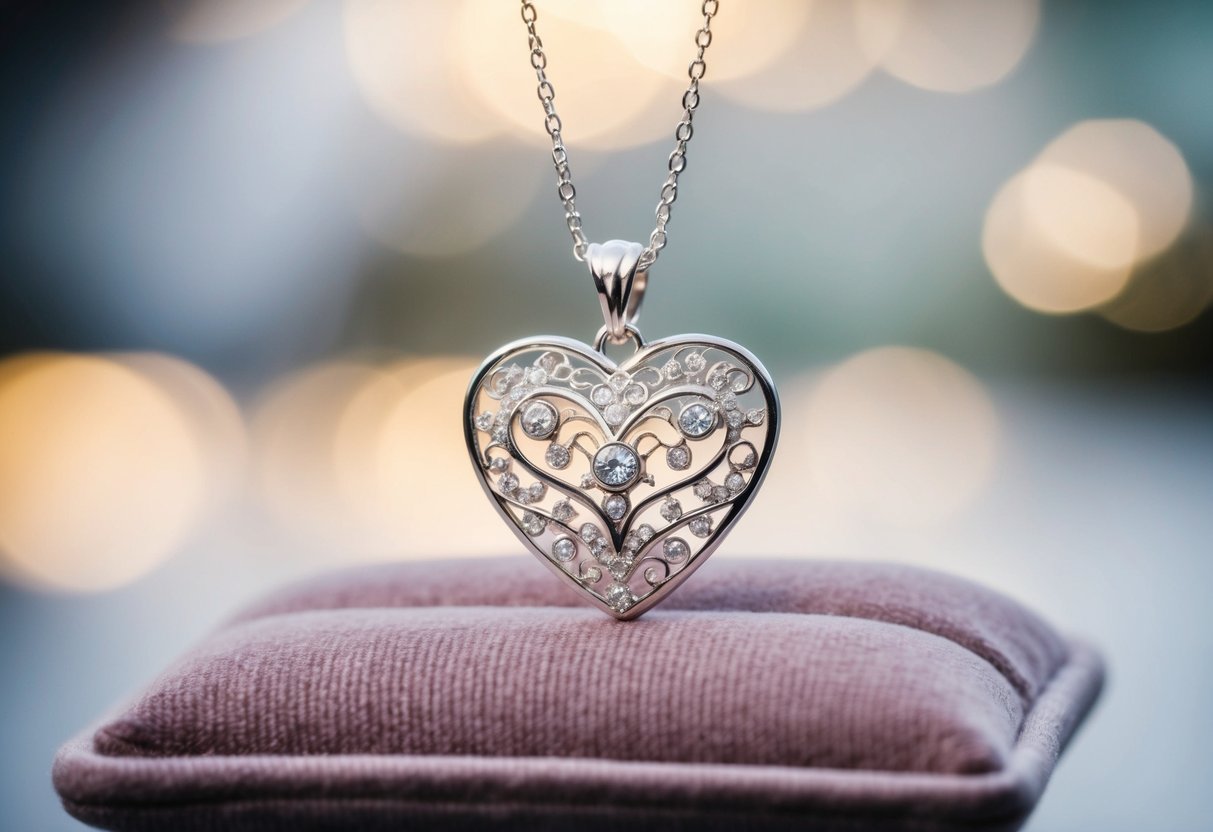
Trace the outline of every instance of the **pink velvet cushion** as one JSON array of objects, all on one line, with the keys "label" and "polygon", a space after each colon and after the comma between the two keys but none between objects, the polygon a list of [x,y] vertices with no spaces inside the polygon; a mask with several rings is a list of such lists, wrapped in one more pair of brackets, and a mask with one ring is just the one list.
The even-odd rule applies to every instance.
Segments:
[{"label": "pink velvet cushion", "polygon": [[140,699],[60,754],[55,783],[74,815],[111,828],[209,827],[205,824],[330,828],[356,816],[359,827],[413,820],[455,829],[508,819],[517,825],[582,822],[588,808],[603,816],[625,811],[632,825],[690,819],[700,828],[730,818],[751,825],[877,823],[885,828],[1014,827],[1031,811],[1062,743],[1095,698],[1100,678],[1099,662],[1014,602],[970,583],[922,570],[888,565],[714,560],[659,608],[636,622],[617,622],[581,605],[557,583],[534,579],[536,564],[512,558],[365,568],[315,580],[278,593],[237,617],[159,678]]}]

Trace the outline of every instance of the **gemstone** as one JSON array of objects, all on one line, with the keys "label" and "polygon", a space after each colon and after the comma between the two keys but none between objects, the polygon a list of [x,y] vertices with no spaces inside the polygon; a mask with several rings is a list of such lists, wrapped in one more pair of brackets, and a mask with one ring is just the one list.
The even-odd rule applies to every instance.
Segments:
[{"label": "gemstone", "polygon": [[699,537],[706,537],[711,534],[711,518],[707,516],[700,516],[694,518],[689,522],[688,527],[691,533]]},{"label": "gemstone", "polygon": [[756,466],[757,458],[754,452],[749,452],[739,465],[740,468],[747,470]]},{"label": "gemstone", "polygon": [[557,427],[558,417],[555,408],[549,403],[542,401],[536,401],[527,406],[521,418],[521,424],[523,432],[532,439],[544,439],[551,435]]},{"label": "gemstone", "polygon": [[608,567],[608,571],[617,579],[621,580],[627,577],[632,565],[631,561],[620,558],[615,561]]},{"label": "gemstone", "polygon": [[494,442],[499,444],[503,444],[507,441],[508,435],[508,430],[503,426],[499,425],[494,427],[491,433],[491,436]]},{"label": "gemstone", "polygon": [[696,402],[685,406],[678,417],[678,426],[684,434],[691,438],[700,438],[711,432],[715,425],[715,413],[704,404]]},{"label": "gemstone", "polygon": [[566,522],[576,516],[577,512],[569,500],[563,499],[556,502],[552,508],[552,514],[554,519],[561,522]]},{"label": "gemstone", "polygon": [[625,402],[632,405],[639,405],[644,403],[648,396],[648,392],[644,385],[635,383],[630,385],[624,390],[623,397]]},{"label": "gemstone", "polygon": [[686,559],[690,553],[690,548],[686,542],[680,538],[675,537],[665,540],[663,547],[663,552],[666,559],[671,563],[679,563]]},{"label": "gemstone", "polygon": [[700,353],[692,352],[685,357],[685,365],[688,371],[692,373],[696,373],[702,371],[706,365],[706,361]]},{"label": "gemstone", "polygon": [[733,409],[735,410],[729,410],[726,415],[726,421],[730,428],[738,428],[742,426],[744,422],[744,418],[740,411]]},{"label": "gemstone", "polygon": [[601,537],[601,533],[597,526],[592,523],[585,523],[580,527],[579,534],[580,538],[587,543],[589,543]]},{"label": "gemstone", "polygon": [[526,396],[528,392],[524,387],[515,387],[509,391],[508,398],[516,403]]},{"label": "gemstone", "polygon": [[535,482],[529,487],[528,492],[532,502],[537,502],[543,498],[547,490],[546,484],[539,482]]},{"label": "gemstone", "polygon": [[623,372],[616,372],[609,378],[608,383],[611,389],[617,393],[622,391],[628,385],[631,380],[629,376]]},{"label": "gemstone", "polygon": [[602,570],[596,566],[592,566],[587,569],[582,577],[583,582],[591,584],[595,583],[602,578]]},{"label": "gemstone", "polygon": [[740,393],[745,391],[748,387],[750,383],[749,379],[745,374],[741,374],[735,377],[731,386],[734,392]]},{"label": "gemstone", "polygon": [[723,389],[727,383],[727,374],[724,369],[718,368],[709,374],[707,381],[709,385],[714,389],[719,390]]},{"label": "gemstone", "polygon": [[648,542],[655,534],[654,528],[647,524],[643,524],[635,530],[635,533],[642,542]]},{"label": "gemstone", "polygon": [[627,486],[636,479],[640,471],[640,460],[635,451],[629,446],[622,443],[608,443],[599,448],[594,457],[592,468],[594,477],[605,487],[611,489],[620,489]]},{"label": "gemstone", "polygon": [[691,454],[689,448],[684,445],[678,445],[668,449],[666,455],[667,466],[674,470],[682,470],[687,468],[691,461]]},{"label": "gemstone", "polygon": [[727,391],[720,397],[720,401],[723,407],[727,410],[735,410],[738,406],[737,395],[731,391]]},{"label": "gemstone", "polygon": [[546,527],[547,519],[543,516],[530,511],[527,511],[523,513],[520,525],[525,532],[531,536],[536,536],[542,534]]},{"label": "gemstone", "polygon": [[660,510],[661,515],[667,522],[674,522],[681,518],[683,511],[679,501],[671,497],[667,497]]},{"label": "gemstone", "polygon": [[640,549],[644,542],[633,532],[627,535],[623,542],[623,548],[624,552],[633,555]]},{"label": "gemstone", "polygon": [[742,490],[745,485],[745,479],[743,475],[737,472],[732,472],[725,477],[724,484],[727,489],[732,493],[736,493]]},{"label": "gemstone", "polygon": [[765,411],[762,409],[751,409],[746,416],[748,422],[753,425],[760,425],[764,421],[765,415]]},{"label": "gemstone", "polygon": [[519,483],[518,477],[512,473],[507,472],[502,474],[498,480],[498,486],[500,491],[505,494],[510,494],[517,490]]},{"label": "gemstone", "polygon": [[644,575],[645,581],[652,586],[656,586],[663,582],[664,580],[661,570],[654,566],[650,566],[645,570]]},{"label": "gemstone", "polygon": [[549,374],[553,372],[560,362],[560,357],[557,353],[549,352],[544,354],[534,363],[539,367]]},{"label": "gemstone", "polygon": [[567,447],[558,443],[552,443],[548,448],[545,454],[545,459],[548,465],[555,469],[562,469],[568,466],[571,459],[570,453]]},{"label": "gemstone", "polygon": [[521,504],[527,505],[535,501],[529,489],[520,489],[513,497]]},{"label": "gemstone", "polygon": [[716,502],[722,502],[728,500],[731,495],[729,489],[723,485],[721,486],[714,486],[712,493],[712,500]]},{"label": "gemstone", "polygon": [[604,595],[605,599],[612,608],[619,612],[623,612],[631,608],[634,604],[636,599],[627,585],[618,582],[614,582],[607,587]]},{"label": "gemstone", "polygon": [[475,424],[479,430],[487,431],[492,427],[494,420],[494,414],[486,410],[477,416]]},{"label": "gemstone", "polygon": [[603,509],[605,514],[612,520],[617,521],[623,518],[627,512],[629,506],[627,498],[620,494],[610,494],[603,502]]},{"label": "gemstone", "polygon": [[615,400],[615,396],[612,390],[608,387],[604,385],[597,385],[591,392],[590,397],[592,402],[600,407],[604,407],[610,404]]},{"label": "gemstone", "polygon": [[527,383],[531,385],[540,386],[546,384],[548,380],[548,372],[538,366],[528,371],[527,376]]},{"label": "gemstone", "polygon": [[601,558],[605,555],[612,554],[609,546],[604,538],[598,537],[589,543],[589,547],[593,556]]},{"label": "gemstone", "polygon": [[500,474],[508,470],[510,463],[509,457],[494,457],[489,464],[490,471]]},{"label": "gemstone", "polygon": [[591,489],[596,485],[596,481],[592,475],[587,473],[587,474],[582,475],[580,482],[580,487],[583,489]]},{"label": "gemstone", "polygon": [[713,485],[710,481],[705,479],[698,482],[694,485],[693,490],[694,494],[701,499],[707,499],[711,497]]},{"label": "gemstone", "polygon": [[670,381],[675,381],[682,377],[683,373],[681,364],[675,359],[670,359],[663,367],[662,371],[665,378]]},{"label": "gemstone", "polygon": [[577,546],[573,539],[566,536],[557,539],[552,546],[552,555],[558,560],[562,562],[567,562],[571,560],[575,557],[577,550]]},{"label": "gemstone", "polygon": [[626,405],[619,403],[614,403],[607,406],[604,411],[604,418],[607,423],[613,427],[620,425],[627,418],[629,410]]}]

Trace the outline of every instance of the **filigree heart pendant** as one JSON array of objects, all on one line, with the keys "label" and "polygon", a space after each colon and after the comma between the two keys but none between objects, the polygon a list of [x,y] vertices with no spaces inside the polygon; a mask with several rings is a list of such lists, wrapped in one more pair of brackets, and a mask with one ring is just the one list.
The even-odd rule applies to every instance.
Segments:
[{"label": "filigree heart pendant", "polygon": [[618,365],[602,352],[609,331],[605,326],[594,347],[565,338],[543,337],[510,343],[489,357],[471,381],[465,407],[465,430],[470,454],[482,487],[525,546],[583,598],[618,619],[633,619],[658,603],[708,558],[749,504],[761,484],[776,445],[779,417],[777,396],[769,375],[756,358],[737,344],[709,336],[685,335],[644,345],[631,325],[622,328],[638,349]]}]

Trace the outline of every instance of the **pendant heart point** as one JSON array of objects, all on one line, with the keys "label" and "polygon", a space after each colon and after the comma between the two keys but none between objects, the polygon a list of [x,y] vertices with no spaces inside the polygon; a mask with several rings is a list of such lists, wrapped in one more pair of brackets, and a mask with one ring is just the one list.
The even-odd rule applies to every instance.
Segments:
[{"label": "pendant heart point", "polygon": [[584,600],[618,619],[634,619],[663,599],[709,557],[748,506],[764,477],[778,438],[779,406],[773,382],[758,360],[737,344],[709,336],[687,335],[651,343],[618,364],[584,343],[557,337],[543,337],[506,345],[487,359],[471,381],[465,405],[465,432],[471,459],[484,490],[521,542]]}]

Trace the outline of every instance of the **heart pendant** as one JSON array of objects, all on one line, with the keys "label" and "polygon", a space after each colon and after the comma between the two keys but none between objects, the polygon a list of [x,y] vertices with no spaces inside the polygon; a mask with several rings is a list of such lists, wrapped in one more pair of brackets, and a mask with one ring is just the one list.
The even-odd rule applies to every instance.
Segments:
[{"label": "heart pendant", "polygon": [[554,336],[511,343],[489,357],[472,379],[465,404],[465,431],[471,459],[484,490],[523,543],[582,598],[618,619],[634,619],[660,601],[709,557],[755,496],[776,446],[779,422],[778,401],[772,381],[758,360],[738,345],[709,336],[686,335],[637,346],[636,354],[618,364],[586,344]]}]

